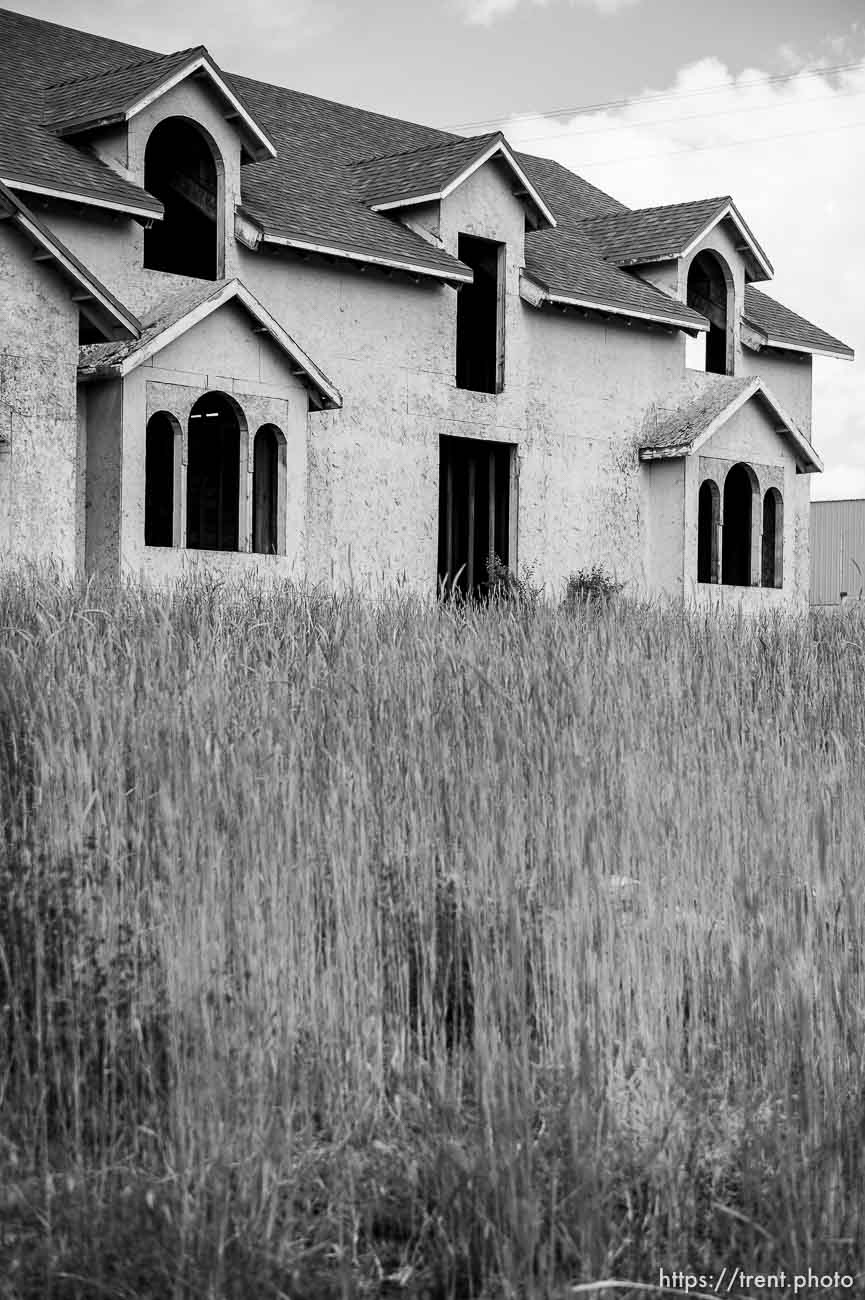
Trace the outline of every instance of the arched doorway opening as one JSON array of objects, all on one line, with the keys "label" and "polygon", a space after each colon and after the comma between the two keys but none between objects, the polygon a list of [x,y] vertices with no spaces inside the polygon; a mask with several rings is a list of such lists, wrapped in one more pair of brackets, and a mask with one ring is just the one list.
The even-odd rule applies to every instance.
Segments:
[{"label": "arched doorway opening", "polygon": [[720,519],[720,494],[717,484],[711,480],[706,480],[700,485],[698,501],[698,547],[697,570],[698,583],[718,583],[718,538]]},{"label": "arched doorway opening", "polygon": [[144,268],[204,279],[216,279],[219,273],[219,175],[221,168],[212,146],[199,128],[187,119],[176,117],[163,120],[153,130],[148,140],[145,153],[145,189],[164,203],[164,218],[144,231]]},{"label": "arched doorway opening", "polygon": [[761,568],[762,586],[767,587],[780,588],[783,583],[783,498],[778,488],[769,488],[765,494],[763,501],[762,524],[762,547]]},{"label": "arched doorway opening", "polygon": [[750,467],[743,463],[738,463],[731,468],[725,479],[723,497],[722,583],[726,585],[752,586],[752,549],[754,504],[755,496],[759,499],[756,477]]},{"label": "arched doorway opening", "polygon": [[187,547],[193,549],[238,550],[239,540],[241,411],[236,403],[223,393],[213,392],[205,395],[195,403],[189,418],[187,480]]},{"label": "arched doorway opening", "polygon": [[163,410],[154,414],[147,423],[146,434],[145,473],[145,510],[144,527],[145,545],[171,547],[174,541],[174,516],[175,446],[176,436],[179,432],[179,426],[173,416]]},{"label": "arched doorway opening", "polygon": [[282,507],[279,497],[279,470],[280,450],[285,438],[275,425],[263,425],[255,436],[253,452],[252,533],[252,551],[259,554],[277,554],[279,550],[279,512]]},{"label": "arched doorway opening", "polygon": [[731,272],[716,254],[704,250],[696,256],[689,267],[687,285],[687,305],[709,320],[709,332],[688,344],[687,365],[691,368],[719,374],[733,374],[732,306],[731,302],[733,282]]}]

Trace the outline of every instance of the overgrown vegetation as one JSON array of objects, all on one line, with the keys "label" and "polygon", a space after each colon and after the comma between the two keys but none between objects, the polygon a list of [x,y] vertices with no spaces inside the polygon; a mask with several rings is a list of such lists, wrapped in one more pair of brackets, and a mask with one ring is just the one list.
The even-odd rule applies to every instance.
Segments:
[{"label": "overgrown vegetation", "polygon": [[826,620],[718,621],[623,601],[576,600],[567,611],[506,601],[438,608],[401,595],[377,604],[286,587],[270,592],[197,583],[165,595],[73,589],[49,575],[20,574],[0,588],[0,1297],[565,1296],[572,1284],[615,1277],[657,1284],[660,1269],[862,1272],[865,1145],[862,843],[865,835],[865,623],[853,613]]}]

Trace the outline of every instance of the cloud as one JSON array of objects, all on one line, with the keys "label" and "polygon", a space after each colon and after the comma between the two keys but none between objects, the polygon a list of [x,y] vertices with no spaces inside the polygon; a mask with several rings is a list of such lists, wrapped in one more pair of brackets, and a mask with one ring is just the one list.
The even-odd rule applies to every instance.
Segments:
[{"label": "cloud", "polygon": [[[496,20],[515,11],[526,0],[457,0],[457,6],[466,22],[475,25],[489,25]],[[572,5],[580,4],[593,9],[603,16],[610,16],[638,4],[641,0],[569,0]],[[554,0],[527,0],[536,7],[545,7]]]},{"label": "cloud", "polygon": [[[856,362],[814,359],[814,439],[828,470],[812,483],[813,496],[865,495],[865,208],[865,65],[778,81],[759,69],[747,69],[735,76],[716,58],[707,58],[682,68],[671,85],[660,91],[647,91],[624,107],[558,121],[538,115],[501,124],[513,145],[554,158],[634,208],[730,193],[775,266],[775,280],[765,286],[773,296],[857,349]],[[835,63],[851,64],[865,55],[865,47],[852,51],[834,51]]]}]

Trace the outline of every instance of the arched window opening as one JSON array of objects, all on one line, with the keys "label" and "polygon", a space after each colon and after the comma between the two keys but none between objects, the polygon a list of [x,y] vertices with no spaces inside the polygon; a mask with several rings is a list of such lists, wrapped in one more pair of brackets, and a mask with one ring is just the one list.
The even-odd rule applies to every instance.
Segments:
[{"label": "arched window opening", "polygon": [[722,583],[726,585],[752,586],[752,551],[754,498],[757,493],[756,478],[749,466],[739,463],[731,468],[725,479],[723,497]]},{"label": "arched window opening", "polygon": [[159,123],[150,135],[145,152],[145,189],[164,204],[164,217],[144,232],[144,266],[149,269],[211,280],[218,276],[218,173],[213,151],[201,131],[191,122],[182,118],[169,118]]},{"label": "arched window opening", "polygon": [[720,493],[716,484],[711,480],[705,480],[700,486],[698,502],[698,547],[697,570],[698,582],[709,583],[717,583],[719,579],[718,537],[720,529]]},{"label": "arched window opening", "polygon": [[145,477],[145,504],[144,533],[145,545],[170,547],[173,543],[174,521],[174,460],[176,423],[167,412],[157,412],[149,419],[146,430]]},{"label": "arched window opening", "polygon": [[709,320],[709,331],[692,343],[688,341],[686,360],[689,368],[704,370],[709,373],[733,374],[733,351],[728,306],[732,281],[728,271],[714,254],[704,251],[697,255],[689,267],[687,286],[687,305]]},{"label": "arched window opening", "polygon": [[278,526],[280,504],[279,497],[279,460],[280,446],[284,439],[278,429],[271,424],[260,427],[255,437],[253,459],[252,524],[252,551],[259,554],[277,554],[279,549]]},{"label": "arched window opening", "polygon": [[240,453],[241,428],[237,407],[225,394],[209,392],[195,403],[189,418],[187,481],[187,546],[194,549],[237,550],[239,539]]},{"label": "arched window opening", "polygon": [[763,500],[762,539],[762,585],[766,587],[781,588],[783,583],[783,499],[777,488],[771,488],[766,493]]}]

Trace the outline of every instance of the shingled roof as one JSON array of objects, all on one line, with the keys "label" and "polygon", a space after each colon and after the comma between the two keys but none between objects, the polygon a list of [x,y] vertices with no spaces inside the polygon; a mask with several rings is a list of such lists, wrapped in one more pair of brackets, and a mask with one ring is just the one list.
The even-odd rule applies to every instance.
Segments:
[{"label": "shingled roof", "polygon": [[222,80],[277,152],[242,168],[242,211],[261,242],[392,268],[456,284],[472,280],[472,271],[451,255],[376,207],[408,200],[451,184],[461,165],[500,140],[557,226],[526,233],[526,276],[537,287],[536,302],[559,301],[678,328],[705,329],[703,318],[623,268],[685,247],[710,222],[738,216],[727,197],[634,212],[554,161],[510,150],[500,136],[470,138],[219,71],[202,46],[165,55],[8,11],[0,11],[0,177],[15,189],[71,198],[124,211],[143,219],[162,216],[162,203],[62,136],[85,121],[131,111],[130,95],[148,95],[197,58],[208,59],[208,71]]},{"label": "shingled roof", "polygon": [[640,439],[639,455],[642,460],[669,459],[693,454],[748,401],[757,397],[771,413],[777,432],[791,442],[805,471],[822,470],[822,463],[807,438],[779,403],[763,380],[756,376],[731,377],[693,371],[675,392],[659,403],[654,403],[647,413]]},{"label": "shingled roof", "polygon": [[748,285],[745,290],[744,316],[747,321],[765,336],[765,345],[811,353],[823,354],[843,359],[853,359],[855,354],[849,346],[781,304],[758,288]]},{"label": "shingled roof", "polygon": [[334,409],[342,406],[342,399],[338,390],[319,367],[239,279],[235,278],[196,285],[169,296],[143,317],[140,337],[130,340],[88,345],[79,348],[78,376],[82,380],[125,376],[219,309],[233,302],[243,309],[260,332],[265,332],[288,359],[292,372],[307,388],[311,406],[317,409]]},{"label": "shingled roof", "polygon": [[274,147],[247,107],[227,83],[224,76],[204,45],[166,55],[151,55],[128,64],[51,84],[45,90],[43,105],[43,122],[52,132],[67,136],[131,118],[155,98],[180,81],[192,75],[202,76],[218,97],[227,103],[244,144],[245,161],[259,160],[276,155]]},{"label": "shingled roof", "polygon": [[701,200],[633,210],[596,217],[584,222],[584,231],[605,257],[620,266],[637,265],[687,256],[693,246],[714,226],[724,220],[732,222],[744,241],[743,250],[751,256],[753,278],[766,279],[772,276],[772,266],[730,197],[723,196]]},{"label": "shingled roof", "polygon": [[499,158],[510,170],[520,186],[522,195],[544,226],[556,226],[556,221],[544,197],[530,179],[501,132],[428,144],[412,150],[378,156],[355,164],[354,171],[359,190],[374,211],[386,211],[406,206],[443,199],[482,165],[494,158]]}]

